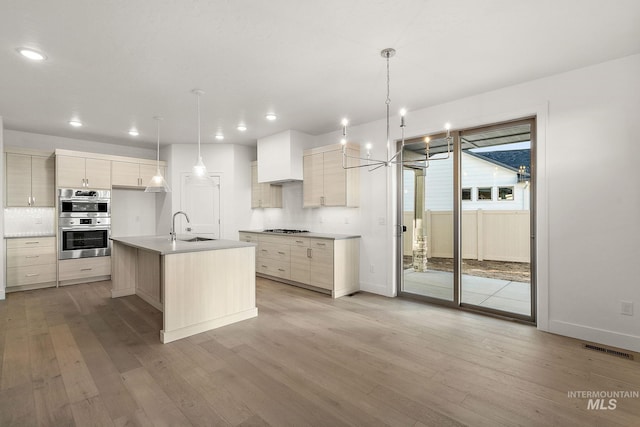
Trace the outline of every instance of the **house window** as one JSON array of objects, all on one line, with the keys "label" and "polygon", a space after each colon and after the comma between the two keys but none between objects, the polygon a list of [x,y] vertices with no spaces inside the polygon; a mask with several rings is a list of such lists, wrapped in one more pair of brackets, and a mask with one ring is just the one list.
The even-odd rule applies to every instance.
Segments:
[{"label": "house window", "polygon": [[472,199],[472,195],[471,188],[462,188],[461,193],[461,197],[463,201],[471,201]]},{"label": "house window", "polygon": [[490,187],[482,187],[478,188],[478,200],[492,200],[492,188]]},{"label": "house window", "polygon": [[513,187],[499,187],[498,190],[498,200],[514,200],[514,191]]}]

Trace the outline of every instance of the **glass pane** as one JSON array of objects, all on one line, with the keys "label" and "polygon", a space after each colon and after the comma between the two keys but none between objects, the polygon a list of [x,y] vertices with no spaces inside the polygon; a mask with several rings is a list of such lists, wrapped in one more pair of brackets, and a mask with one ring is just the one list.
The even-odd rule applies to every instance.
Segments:
[{"label": "glass pane", "polygon": [[[403,278],[402,291],[423,296],[449,301],[454,300],[453,248],[453,156],[445,154],[431,154],[428,168],[404,168],[403,184],[403,225],[407,228],[403,235]],[[406,144],[404,154],[404,159],[425,158],[425,143]]]},{"label": "glass pane", "polygon": [[530,195],[531,136],[529,124],[510,125],[467,133],[462,132],[461,183],[462,188],[477,188],[477,200],[462,203],[461,239],[462,252],[461,303],[527,316],[531,316],[530,217],[529,203]]}]

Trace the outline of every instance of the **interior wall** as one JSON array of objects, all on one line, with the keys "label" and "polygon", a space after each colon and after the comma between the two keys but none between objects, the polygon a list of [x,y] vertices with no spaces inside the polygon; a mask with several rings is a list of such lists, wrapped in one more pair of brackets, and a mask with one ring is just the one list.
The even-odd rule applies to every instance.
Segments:
[{"label": "interior wall", "polygon": [[[537,239],[538,327],[544,330],[633,350],[640,351],[640,333],[637,326],[640,297],[637,263],[640,253],[637,237],[640,233],[640,193],[628,190],[639,180],[640,170],[635,165],[640,149],[634,138],[640,131],[640,54],[624,58],[408,113],[406,130],[409,137],[436,132],[448,121],[457,129],[537,115],[538,146],[535,160],[537,164]],[[362,235],[361,274],[363,289],[387,295],[395,294],[397,285],[394,272],[395,218],[395,174],[383,169],[372,172],[362,171],[361,186],[360,231]],[[350,140],[359,143],[374,141],[372,158],[382,158],[386,155],[384,146],[385,122],[381,120],[349,128]],[[636,302],[636,316],[625,316],[620,313],[620,300]],[[319,146],[339,141],[339,131],[319,136]],[[392,138],[399,138],[398,118],[392,119]],[[372,266],[383,271],[370,272]],[[384,107],[381,91],[381,113]]]},{"label": "interior wall", "polygon": [[[251,160],[255,158],[255,147],[238,146],[229,144],[206,144],[201,146],[201,155],[208,172],[221,175],[221,239],[238,240],[238,230],[246,228],[257,222],[252,219],[252,213],[250,209],[251,185]],[[172,214],[181,209],[181,179],[183,173],[190,173],[197,156],[197,144],[180,144],[171,146],[161,152],[161,157],[169,163],[168,171],[169,183],[172,189],[169,200],[160,207],[158,230],[158,234],[169,234]]]},{"label": "interior wall", "polygon": [[[5,186],[4,181],[4,132],[2,115],[0,117],[0,200],[4,200],[4,190]],[[6,242],[3,241],[0,247],[0,300],[4,300],[6,296],[5,291],[5,279],[6,275],[5,270],[5,254]],[[0,212],[0,236],[4,236],[4,208]]]},{"label": "interior wall", "polygon": [[5,145],[8,146],[48,151],[52,151],[57,148],[78,151],[120,156],[148,159],[156,159],[156,154],[155,147],[149,148],[125,145],[120,145],[87,140],[66,138],[56,136],[33,133],[11,130],[5,130]]},{"label": "interior wall", "polygon": [[140,190],[124,189],[112,189],[111,230],[111,236],[116,237],[154,235],[156,234],[156,199],[159,193],[146,193]]}]

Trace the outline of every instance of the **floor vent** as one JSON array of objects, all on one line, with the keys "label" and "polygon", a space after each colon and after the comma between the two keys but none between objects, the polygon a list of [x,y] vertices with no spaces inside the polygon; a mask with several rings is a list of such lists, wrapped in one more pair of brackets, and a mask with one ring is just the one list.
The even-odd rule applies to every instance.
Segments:
[{"label": "floor vent", "polygon": [[591,344],[583,344],[583,347],[587,349],[597,351],[614,356],[622,358],[629,360],[634,360],[634,356],[631,354],[626,352],[615,350],[600,346]]}]

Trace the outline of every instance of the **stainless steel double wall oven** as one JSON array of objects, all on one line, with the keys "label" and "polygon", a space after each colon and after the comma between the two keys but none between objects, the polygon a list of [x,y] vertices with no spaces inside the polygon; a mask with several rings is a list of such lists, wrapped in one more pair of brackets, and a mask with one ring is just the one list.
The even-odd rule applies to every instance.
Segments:
[{"label": "stainless steel double wall oven", "polygon": [[111,216],[111,192],[107,190],[67,189],[59,189],[58,200],[59,217],[58,222],[59,234],[59,259],[69,259],[102,256],[108,256],[111,252],[110,232]]}]

